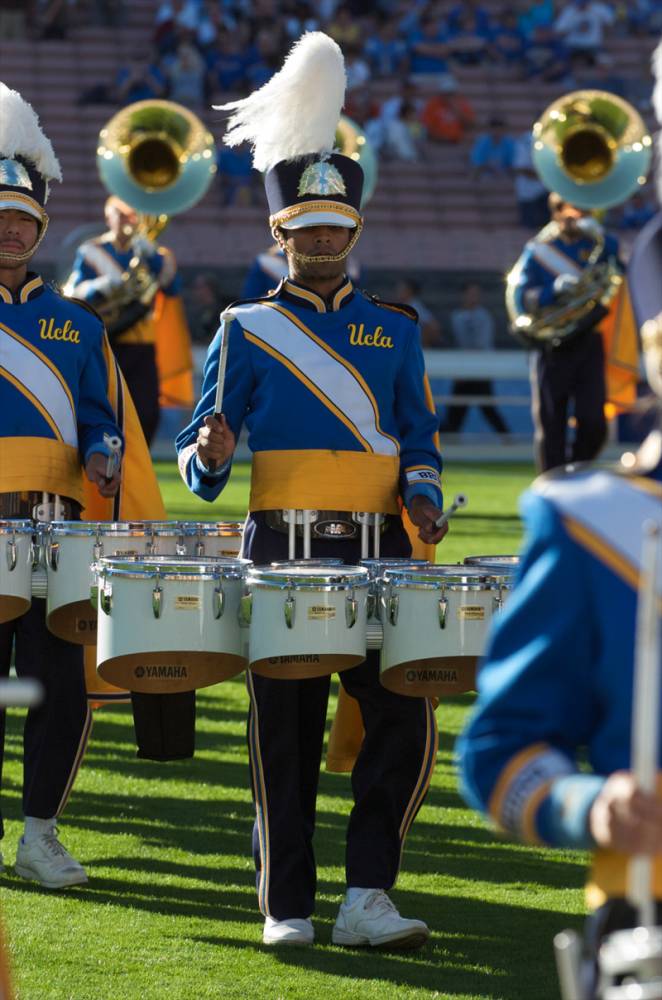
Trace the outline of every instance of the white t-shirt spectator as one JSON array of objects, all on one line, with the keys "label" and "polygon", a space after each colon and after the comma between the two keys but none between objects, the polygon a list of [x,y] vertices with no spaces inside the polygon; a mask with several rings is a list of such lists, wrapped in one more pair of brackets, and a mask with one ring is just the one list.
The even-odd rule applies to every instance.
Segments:
[{"label": "white t-shirt spectator", "polygon": [[534,169],[531,149],[533,140],[530,132],[525,132],[516,141],[515,150],[512,167],[515,173],[514,187],[517,200],[526,202],[534,200],[544,194],[546,189],[538,177],[517,172]]},{"label": "white t-shirt spectator", "polygon": [[614,12],[607,4],[596,1],[584,4],[570,3],[562,11],[556,21],[554,26],[557,33],[562,36],[565,43],[570,49],[598,49],[602,45],[604,28],[612,24],[615,18]]},{"label": "white t-shirt spectator", "polygon": [[494,342],[495,322],[490,312],[483,306],[476,306],[470,309],[462,308],[454,309],[451,313],[450,320],[452,333],[457,346],[464,350],[488,350],[493,348]]}]

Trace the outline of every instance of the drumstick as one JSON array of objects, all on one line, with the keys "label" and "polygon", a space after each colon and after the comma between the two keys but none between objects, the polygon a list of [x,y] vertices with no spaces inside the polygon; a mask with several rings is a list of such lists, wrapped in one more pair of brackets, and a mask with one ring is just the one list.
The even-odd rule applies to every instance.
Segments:
[{"label": "drumstick", "polygon": [[448,510],[441,515],[435,522],[435,527],[441,527],[446,524],[450,517],[454,515],[458,509],[462,508],[467,506],[468,502],[466,495],[462,494],[457,494]]},{"label": "drumstick", "polygon": [[304,508],[302,512],[303,548],[303,556],[304,560],[309,560],[311,557],[311,529],[310,510]]},{"label": "drumstick", "polygon": [[296,509],[288,509],[288,559],[291,561],[295,559],[296,551]]},{"label": "drumstick", "polygon": [[[221,344],[219,358],[216,392],[215,400],[214,417],[218,421],[222,415],[222,410],[226,369],[229,344],[229,332],[231,323],[235,318],[234,314],[229,310],[225,310],[221,315]],[[209,471],[214,472],[217,466],[217,462],[211,459],[208,465]]]},{"label": "drumstick", "polygon": [[373,550],[373,558],[379,559],[380,555],[380,545],[381,533],[382,515],[375,512],[374,519]]},{"label": "drumstick", "polygon": [[107,456],[105,478],[111,480],[119,466],[122,443],[120,437],[104,433],[103,438],[105,444],[111,453]]},{"label": "drumstick", "polygon": [[[644,539],[642,551],[636,625],[635,666],[632,724],[632,768],[638,785],[647,793],[655,793],[657,781],[659,746],[660,652],[660,623],[657,608],[657,580],[660,556],[660,526],[648,521],[644,526]],[[638,854],[631,857],[628,868],[627,899],[637,909],[639,925],[649,927],[655,925],[655,905],[651,884],[652,860],[649,855]]]}]

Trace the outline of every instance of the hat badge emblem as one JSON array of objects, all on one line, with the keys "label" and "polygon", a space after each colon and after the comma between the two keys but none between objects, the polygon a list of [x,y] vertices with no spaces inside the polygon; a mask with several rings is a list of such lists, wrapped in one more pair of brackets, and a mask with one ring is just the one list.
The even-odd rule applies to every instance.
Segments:
[{"label": "hat badge emblem", "polygon": [[27,170],[20,162],[10,159],[0,159],[0,184],[12,187],[17,187],[32,190],[33,186]]},{"label": "hat badge emblem", "polygon": [[308,166],[301,175],[298,188],[298,196],[311,195],[331,196],[336,195],[346,196],[346,185],[340,172],[333,164],[326,161],[318,161]]}]

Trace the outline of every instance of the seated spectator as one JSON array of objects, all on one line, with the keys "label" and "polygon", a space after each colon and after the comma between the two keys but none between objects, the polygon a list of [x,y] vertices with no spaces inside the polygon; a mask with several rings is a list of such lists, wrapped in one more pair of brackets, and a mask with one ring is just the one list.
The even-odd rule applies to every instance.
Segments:
[{"label": "seated spectator", "polygon": [[237,32],[226,29],[220,33],[216,45],[208,54],[208,60],[210,87],[212,93],[218,91],[222,94],[237,92],[243,88],[245,83],[247,66],[250,61],[249,47],[240,37]]},{"label": "seated spectator", "polygon": [[[574,86],[579,89],[592,89],[603,90],[626,99],[631,99],[628,90],[628,80],[614,72],[609,63],[601,59],[593,66],[587,67],[582,56],[571,56],[571,73]],[[650,84],[647,91],[650,93]]]},{"label": "seated spectator", "polygon": [[439,82],[438,92],[430,97],[424,105],[421,115],[421,120],[426,129],[428,138],[434,141],[457,143],[462,141],[467,130],[474,126],[475,113],[469,101],[457,93],[457,84],[453,79],[443,78]]},{"label": "seated spectator", "polygon": [[507,131],[504,120],[498,118],[489,119],[487,130],[476,136],[470,154],[470,161],[472,176],[477,179],[487,175],[498,175],[505,176],[512,171],[515,154],[515,140]]},{"label": "seated spectator", "polygon": [[420,283],[410,278],[403,278],[397,283],[394,294],[395,301],[408,305],[416,310],[421,334],[421,343],[424,348],[436,349],[441,346],[442,336],[441,324],[422,300]]},{"label": "seated spectator", "polygon": [[662,3],[658,0],[629,0],[626,6],[626,14],[629,32],[635,35],[659,34],[662,29]]},{"label": "seated spectator", "polygon": [[534,0],[534,2],[528,4],[527,9],[519,14],[518,21],[518,26],[524,37],[528,40],[532,39],[539,28],[552,28],[554,23],[555,13],[554,4],[554,0]]},{"label": "seated spectator", "polygon": [[447,43],[450,57],[460,65],[469,66],[478,65],[486,60],[489,53],[490,33],[488,29],[481,29],[478,17],[471,13],[464,13],[456,20],[456,27],[450,28],[447,34]]},{"label": "seated spectator", "polygon": [[524,54],[524,74],[526,78],[539,77],[546,82],[558,82],[569,77],[571,70],[569,52],[561,40],[557,36],[552,28],[541,26],[534,30],[533,36],[525,47]]},{"label": "seated spectator", "polygon": [[[366,136],[377,152],[385,145],[392,144],[394,140],[391,125],[402,119],[402,111],[405,106],[413,106],[417,117],[420,121],[420,114],[423,104],[417,85],[411,81],[405,80],[401,82],[399,93],[384,101],[380,108],[368,119],[364,119]],[[348,108],[353,106],[356,97],[353,93],[349,98]],[[398,126],[395,126],[395,141],[397,142]],[[349,118],[354,116],[348,110]],[[354,119],[361,123],[359,117]]]},{"label": "seated spectator", "polygon": [[251,149],[246,143],[236,147],[230,147],[220,144],[217,156],[218,175],[222,194],[222,204],[226,206],[233,204],[245,206],[257,203],[258,199],[258,192],[261,187],[258,183],[260,175],[253,169]]},{"label": "seated spectator", "polygon": [[472,18],[479,33],[485,37],[489,36],[492,28],[489,12],[486,7],[480,6],[480,0],[465,0],[454,5],[450,10],[448,14],[448,26],[449,32],[455,32],[462,29],[462,23],[468,17]]},{"label": "seated spectator", "polygon": [[516,11],[512,8],[507,8],[502,12],[498,22],[493,29],[490,42],[490,53],[495,60],[510,65],[516,65],[522,62],[524,56],[525,36],[519,25]]},{"label": "seated spectator", "polygon": [[656,201],[643,191],[636,191],[620,209],[620,218],[616,217],[613,222],[616,227],[622,229],[640,229],[653,218],[657,211]]},{"label": "seated spectator", "polygon": [[441,19],[434,17],[426,17],[422,22],[420,28],[411,33],[409,40],[410,75],[421,83],[436,81],[442,78],[452,78],[448,62],[449,49],[446,43],[446,36]]},{"label": "seated spectator", "polygon": [[397,21],[383,14],[379,20],[376,32],[367,39],[363,51],[369,63],[374,76],[388,78],[400,75],[407,63],[407,45],[401,37]]},{"label": "seated spectator", "polygon": [[539,230],[549,221],[548,200],[548,191],[542,183],[533,165],[532,150],[533,139],[531,132],[527,131],[518,137],[515,143],[515,149],[513,165],[515,195],[518,206],[519,224],[528,229]]},{"label": "seated spectator", "polygon": [[139,101],[165,97],[167,92],[167,82],[156,60],[150,62],[146,60],[142,50],[136,50],[131,55],[127,64],[119,68],[116,75],[114,85],[114,92],[118,103],[123,106]]},{"label": "seated spectator", "polygon": [[258,89],[268,82],[281,65],[285,43],[284,34],[279,26],[273,28],[263,28],[257,32],[253,45],[246,53],[246,81],[250,90]]},{"label": "seated spectator", "polygon": [[574,0],[564,6],[554,25],[555,32],[575,59],[580,58],[588,65],[594,65],[599,58],[603,45],[604,29],[614,23],[615,17],[613,9],[608,5],[597,0]]},{"label": "seated spectator", "polygon": [[168,84],[168,98],[186,106],[201,107],[205,101],[206,66],[204,58],[195,46],[189,41],[181,41],[173,58],[168,61],[165,73]]},{"label": "seated spectator", "polygon": [[367,61],[363,58],[360,46],[346,46],[344,51],[345,61],[345,67],[347,82],[347,91],[351,91],[364,87],[370,78],[370,68]]},{"label": "seated spectator", "polygon": [[361,26],[358,20],[354,15],[349,4],[341,4],[336,10],[332,19],[325,27],[325,32],[336,41],[344,51],[347,46],[360,47],[362,40]]},{"label": "seated spectator", "polygon": [[196,275],[191,286],[190,295],[193,317],[192,315],[191,330],[193,340],[208,345],[211,341],[219,328],[221,311],[227,303],[222,293],[218,276],[213,272],[204,272]]}]

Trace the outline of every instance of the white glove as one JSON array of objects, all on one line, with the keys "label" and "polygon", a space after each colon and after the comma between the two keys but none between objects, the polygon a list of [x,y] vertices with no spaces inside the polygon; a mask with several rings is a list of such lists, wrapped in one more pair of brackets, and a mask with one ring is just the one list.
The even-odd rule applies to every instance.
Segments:
[{"label": "white glove", "polygon": [[146,260],[156,254],[157,249],[154,243],[143,236],[137,236],[132,240],[131,247],[133,253],[144,260]]},{"label": "white glove", "polygon": [[556,276],[553,285],[553,291],[555,296],[559,296],[571,292],[579,282],[579,278],[573,274],[565,273]]}]

